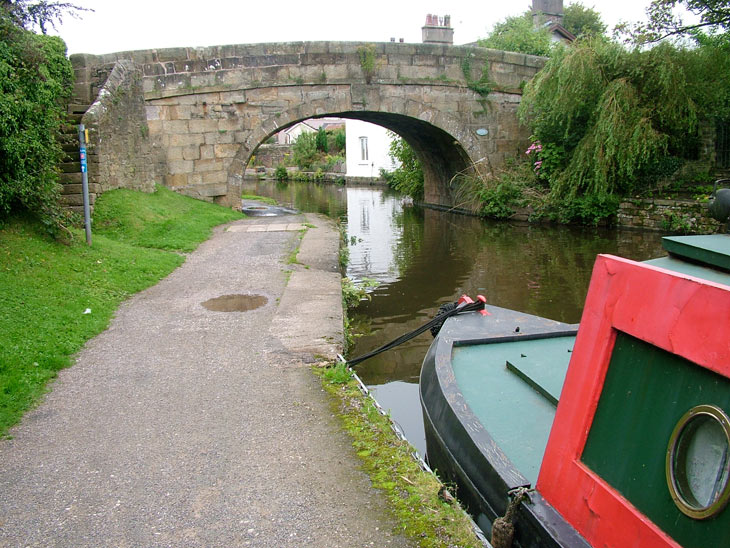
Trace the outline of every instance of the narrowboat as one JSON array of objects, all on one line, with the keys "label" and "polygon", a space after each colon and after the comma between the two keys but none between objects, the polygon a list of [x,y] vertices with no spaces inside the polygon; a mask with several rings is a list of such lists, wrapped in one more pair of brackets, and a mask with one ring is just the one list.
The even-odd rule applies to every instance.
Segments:
[{"label": "narrowboat", "polygon": [[667,256],[641,263],[610,255],[597,256],[580,324],[574,326],[489,305],[486,313],[470,312],[447,319],[425,357],[419,384],[429,465],[451,485],[496,546],[505,546],[496,534],[507,522],[515,547],[671,547],[702,548],[730,546],[730,245],[730,233],[705,236],[675,236],[662,239]]}]

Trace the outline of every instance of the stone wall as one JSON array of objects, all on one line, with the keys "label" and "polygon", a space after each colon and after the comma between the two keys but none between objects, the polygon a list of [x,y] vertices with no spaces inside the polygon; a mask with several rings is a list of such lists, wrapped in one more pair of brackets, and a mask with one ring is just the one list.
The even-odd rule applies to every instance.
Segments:
[{"label": "stone wall", "polygon": [[617,217],[617,224],[623,227],[670,232],[693,233],[713,233],[722,229],[719,222],[709,217],[707,211],[707,204],[695,201],[690,201],[655,199],[648,200],[632,200],[621,203]]},{"label": "stone wall", "polygon": [[265,144],[259,146],[255,153],[254,165],[269,168],[274,168],[285,163],[292,152],[292,149],[291,145],[270,144]]},{"label": "stone wall", "polygon": [[[87,73],[86,82],[77,80],[77,101],[93,95],[99,89],[94,101],[81,119],[89,133],[87,149],[89,168],[89,183],[102,192],[118,188],[127,188],[149,192],[153,192],[155,182],[161,182],[164,168],[164,158],[160,146],[150,136],[142,87],[142,71],[133,61],[122,60],[115,63],[113,67],[98,67],[94,73]],[[102,78],[105,82],[100,86]]]}]

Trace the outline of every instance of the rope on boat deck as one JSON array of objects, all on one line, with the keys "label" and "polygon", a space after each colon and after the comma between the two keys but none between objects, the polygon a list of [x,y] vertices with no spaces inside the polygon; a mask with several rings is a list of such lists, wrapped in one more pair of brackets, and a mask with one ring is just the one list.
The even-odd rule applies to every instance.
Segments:
[{"label": "rope on boat deck", "polygon": [[441,307],[435,317],[418,328],[397,338],[394,340],[374,350],[345,362],[348,367],[352,367],[368,359],[402,344],[414,338],[427,330],[431,329],[434,337],[447,318],[466,312],[479,311],[486,312],[486,300],[484,296],[479,295],[475,301],[466,296],[462,296],[460,300],[456,303],[450,303]]},{"label": "rope on boat deck", "polygon": [[494,548],[512,548],[514,533],[514,523],[516,519],[515,514],[523,499],[529,499],[529,493],[531,489],[524,487],[519,487],[508,492],[513,498],[509,503],[505,515],[494,520],[492,527],[491,543]]}]

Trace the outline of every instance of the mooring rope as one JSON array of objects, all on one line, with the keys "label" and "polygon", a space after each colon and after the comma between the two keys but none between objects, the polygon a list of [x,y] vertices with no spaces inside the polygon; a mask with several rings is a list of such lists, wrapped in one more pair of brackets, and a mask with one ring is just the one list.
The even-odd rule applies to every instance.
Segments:
[{"label": "mooring rope", "polygon": [[529,498],[530,489],[526,487],[519,487],[510,491],[509,495],[513,497],[509,503],[505,515],[494,520],[492,527],[491,543],[494,548],[511,548],[514,536],[514,525],[516,518],[516,513],[522,501]]},{"label": "mooring rope", "polygon": [[347,361],[345,365],[352,367],[372,357],[402,344],[414,338],[427,330],[437,327],[439,328],[448,318],[461,313],[485,310],[486,300],[483,296],[479,295],[476,301],[472,301],[469,297],[464,296],[456,303],[451,304],[452,308],[445,310],[441,307],[438,314],[428,322],[416,329],[399,337],[392,341],[372,351]]}]

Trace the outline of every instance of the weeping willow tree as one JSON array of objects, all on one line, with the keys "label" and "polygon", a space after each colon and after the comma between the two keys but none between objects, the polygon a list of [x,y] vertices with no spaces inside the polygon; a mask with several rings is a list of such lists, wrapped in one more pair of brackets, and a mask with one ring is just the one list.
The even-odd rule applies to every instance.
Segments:
[{"label": "weeping willow tree", "polygon": [[697,154],[699,139],[698,125],[702,119],[710,119],[721,105],[727,102],[727,74],[730,63],[727,55],[721,56],[706,48],[683,49],[663,42],[650,50],[627,50],[622,45],[602,39],[580,41],[570,47],[558,49],[540,73],[526,86],[520,110],[520,119],[531,127],[534,137],[542,145],[540,175],[549,185],[553,198],[566,201],[589,197],[594,201],[635,191],[640,185],[649,185],[673,171],[684,160]]}]

